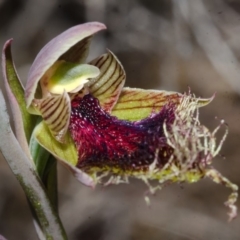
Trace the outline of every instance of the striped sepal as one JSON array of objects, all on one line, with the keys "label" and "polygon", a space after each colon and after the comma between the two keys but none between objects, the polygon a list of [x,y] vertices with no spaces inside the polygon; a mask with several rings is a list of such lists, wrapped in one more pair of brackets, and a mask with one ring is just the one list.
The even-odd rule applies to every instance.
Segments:
[{"label": "striped sepal", "polygon": [[182,95],[178,93],[174,92],[165,91],[147,90],[138,89],[130,88],[124,88],[122,91],[117,103],[113,109],[111,114],[121,119],[133,121],[140,120],[147,117],[152,113],[158,112],[166,103],[171,102],[169,101],[178,103]]},{"label": "striped sepal", "polygon": [[88,37],[79,42],[72,47],[64,54],[58,59],[61,60],[65,60],[66,62],[81,63],[85,62],[86,59],[88,55],[89,50],[89,46],[91,42],[92,36],[91,36],[89,37]]},{"label": "striped sepal", "polygon": [[64,91],[65,92],[61,95],[48,97],[41,100],[40,105],[39,103],[38,109],[42,115],[43,119],[49,128],[52,134],[55,138],[57,140],[60,142],[64,142],[64,137],[68,129],[70,116],[71,108],[70,103],[70,99],[67,93]]},{"label": "striped sepal", "polygon": [[97,78],[90,80],[89,90],[91,94],[95,97],[99,99],[101,107],[106,111],[110,112],[116,103],[124,85],[125,81],[125,73],[124,69],[119,61],[115,55],[109,50],[108,53],[103,55],[89,63],[96,66],[100,69],[100,74]]}]

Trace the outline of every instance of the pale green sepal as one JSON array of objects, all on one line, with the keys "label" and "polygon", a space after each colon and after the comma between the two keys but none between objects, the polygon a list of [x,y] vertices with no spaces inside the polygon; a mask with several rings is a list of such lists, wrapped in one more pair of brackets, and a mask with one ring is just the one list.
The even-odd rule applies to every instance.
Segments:
[{"label": "pale green sepal", "polygon": [[79,169],[76,166],[78,162],[78,154],[74,143],[71,137],[69,132],[68,131],[65,137],[65,144],[61,143],[54,139],[47,126],[44,122],[39,123],[34,130],[33,134],[36,139],[42,147],[46,149],[48,151],[65,165],[75,176],[80,182],[88,186],[93,187],[95,186],[95,183],[92,177],[83,172]]},{"label": "pale green sepal", "polygon": [[178,93],[174,92],[167,91],[147,90],[140,89],[134,88],[123,88],[118,100],[111,113],[111,115],[115,116],[120,119],[124,120],[135,121],[143,119],[149,116],[153,113],[159,112],[165,104],[172,102],[179,103],[182,95]]},{"label": "pale green sepal", "polygon": [[[184,95],[176,92],[157,90],[147,90],[135,88],[129,88],[125,87],[122,91],[119,97],[118,101],[112,110],[111,115],[115,116],[120,119],[124,120],[135,121],[141,120],[151,115],[160,111],[164,105],[171,103],[178,105],[183,97]],[[207,105],[213,100],[214,96],[210,98],[197,98],[193,97],[191,101],[197,101],[197,107],[202,107]]]},{"label": "pale green sepal", "polygon": [[25,151],[27,152],[27,146],[31,136],[32,131],[36,122],[36,117],[31,115],[27,110],[25,100],[24,93],[24,89],[20,80],[17,74],[13,61],[11,51],[11,46],[12,38],[5,43],[3,48],[2,61],[2,68],[4,81],[8,97],[11,107],[13,115],[15,129],[17,138]]},{"label": "pale green sepal", "polygon": [[48,151],[56,157],[68,163],[73,166],[77,166],[76,165],[78,161],[78,156],[76,148],[74,143],[69,133],[66,134],[65,139],[65,144],[61,143],[54,139],[47,125],[43,122],[42,122],[38,124],[34,130],[33,135],[42,147],[43,146]]}]

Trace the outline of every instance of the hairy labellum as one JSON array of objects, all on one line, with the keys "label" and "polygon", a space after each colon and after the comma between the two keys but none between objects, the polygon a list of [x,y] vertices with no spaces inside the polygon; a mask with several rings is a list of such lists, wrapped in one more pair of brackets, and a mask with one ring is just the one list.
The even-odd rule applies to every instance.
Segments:
[{"label": "hairy labellum", "polygon": [[[208,177],[217,183],[221,183],[232,190],[232,194],[230,195],[226,204],[230,210],[229,212],[230,220],[236,216],[237,209],[235,205],[238,196],[237,191],[238,187],[220,174],[219,172],[212,167],[212,160],[219,152],[227,134],[227,130],[218,146],[215,135],[224,122],[223,122],[211,133],[207,128],[200,124],[198,119],[197,100],[192,101],[192,95],[185,95],[178,106],[173,103],[168,103],[157,113],[140,121],[131,122],[117,119],[106,112],[101,108],[98,99],[94,98],[90,93],[82,97],[77,97],[72,100],[71,105],[71,114],[69,128],[72,137],[75,143],[78,153],[78,160],[77,167],[83,170],[92,176],[98,182],[102,177],[106,176],[110,173],[114,175],[104,184],[125,182],[132,176],[143,180],[150,188],[152,194],[166,182],[195,182],[204,177]],[[153,179],[159,180],[159,185],[152,187],[148,182]],[[99,177],[96,175],[100,173]]]},{"label": "hairy labellum", "polygon": [[98,167],[102,168],[106,167],[117,168],[121,171],[128,170],[133,171],[139,169],[143,170],[151,164],[152,164],[155,158],[157,158],[157,166],[161,168],[167,161],[172,153],[172,149],[166,142],[163,126],[164,122],[168,124],[174,122],[174,105],[168,105],[165,107],[158,113],[143,120],[134,122],[120,120],[101,109],[98,99],[89,94],[81,98],[74,99],[72,102],[72,110],[69,129],[77,147],[79,158],[78,167],[87,170],[93,167]]}]

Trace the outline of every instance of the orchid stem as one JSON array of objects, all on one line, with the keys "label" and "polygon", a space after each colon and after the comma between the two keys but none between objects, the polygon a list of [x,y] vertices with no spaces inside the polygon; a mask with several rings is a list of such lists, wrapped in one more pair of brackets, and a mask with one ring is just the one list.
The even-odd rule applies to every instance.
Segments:
[{"label": "orchid stem", "polygon": [[67,239],[65,231],[63,227],[60,219],[57,214],[55,209],[52,205],[49,199],[42,183],[31,164],[31,160],[27,157],[25,153],[20,146],[11,129],[9,121],[9,117],[7,113],[6,104],[3,96],[0,90],[0,133],[1,137],[0,146],[0,150],[23,189],[37,216],[40,226],[45,238],[50,240],[55,239],[63,240]]},{"label": "orchid stem", "polygon": [[46,191],[51,202],[51,203],[55,208],[58,213],[58,206],[57,185],[57,163],[55,158],[39,144],[33,136],[32,136],[30,140],[30,146],[29,144],[31,155],[36,166],[36,170],[46,189]]}]

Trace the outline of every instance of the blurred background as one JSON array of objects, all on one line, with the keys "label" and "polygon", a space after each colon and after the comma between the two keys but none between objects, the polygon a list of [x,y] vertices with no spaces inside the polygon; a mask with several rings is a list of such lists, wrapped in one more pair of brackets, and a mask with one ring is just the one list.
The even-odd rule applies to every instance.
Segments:
[{"label": "blurred background", "polygon": [[[84,0],[0,0],[0,45],[2,46],[6,40],[13,37],[13,55],[17,69],[23,82],[25,83],[28,70],[37,53],[50,39],[70,27],[88,21],[99,21],[107,24],[108,30],[97,35],[92,43],[90,57],[91,59],[105,52],[108,47],[118,56],[126,70],[127,76],[126,86],[154,89],[163,89],[184,92],[190,87],[197,96],[210,97],[216,92],[216,98],[209,106],[200,110],[202,122],[211,129],[218,125],[220,119],[224,118],[229,125],[230,132],[222,151],[226,158],[219,157],[215,159],[214,166],[234,183],[240,184],[240,26],[240,0],[234,0]],[[240,216],[231,223],[227,223],[227,209],[223,204],[231,191],[206,179],[194,184],[171,184],[151,197],[151,208],[147,207],[144,200],[144,194],[147,188],[142,182],[131,179],[131,184],[105,187],[98,186],[94,191],[82,185],[66,170],[62,166],[58,166],[59,174],[59,187],[60,215],[70,239],[75,240],[191,240],[240,240]],[[0,157],[0,233],[8,239],[28,240],[37,239],[27,202],[23,192],[4,159]]]}]

